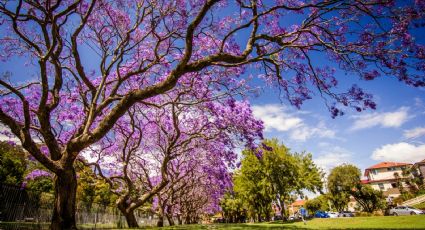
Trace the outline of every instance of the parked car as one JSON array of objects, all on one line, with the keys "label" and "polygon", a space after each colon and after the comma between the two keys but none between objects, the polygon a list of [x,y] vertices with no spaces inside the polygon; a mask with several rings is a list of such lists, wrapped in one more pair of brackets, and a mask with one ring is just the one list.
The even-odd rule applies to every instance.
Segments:
[{"label": "parked car", "polygon": [[328,213],[329,218],[338,218],[339,216],[340,215],[336,212],[326,212],[327,215]]},{"label": "parked car", "polygon": [[298,217],[294,215],[292,215],[288,217],[289,222],[290,221],[299,219],[298,218]]},{"label": "parked car", "polygon": [[273,217],[273,221],[282,220],[283,220],[283,217],[281,215],[277,215]]},{"label": "parked car", "polygon": [[319,218],[328,218],[330,217],[326,212],[322,211],[316,211],[314,215],[314,217]]},{"label": "parked car", "polygon": [[414,207],[406,206],[398,206],[391,209],[390,208],[389,214],[392,215],[396,216],[401,215],[412,215],[425,214],[425,212],[421,210],[413,208]]},{"label": "parked car", "polygon": [[342,211],[338,213],[338,216],[341,217],[353,217],[355,216],[353,212],[347,211]]}]

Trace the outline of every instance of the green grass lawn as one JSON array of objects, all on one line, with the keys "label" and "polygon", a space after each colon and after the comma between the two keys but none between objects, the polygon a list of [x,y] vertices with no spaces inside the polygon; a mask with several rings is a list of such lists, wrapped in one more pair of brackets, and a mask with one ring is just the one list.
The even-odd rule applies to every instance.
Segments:
[{"label": "green grass lawn", "polygon": [[[263,229],[425,229],[425,215],[420,216],[402,216],[394,217],[390,216],[376,217],[364,217],[346,218],[324,219],[315,219],[308,221],[305,226],[302,222],[286,223],[265,223],[243,224],[224,224],[202,225],[196,225],[172,227],[160,228],[164,230],[177,229],[182,229],[193,230],[197,229],[220,230]],[[148,228],[151,229],[160,229],[158,228]]]},{"label": "green grass lawn", "polygon": [[[337,229],[425,229],[425,215],[419,216],[401,216],[363,217],[345,218],[323,219],[315,219],[307,221],[306,226],[301,222],[288,223],[276,222],[267,223],[229,224],[192,225],[187,225],[172,227],[156,228],[149,227],[140,229],[161,230],[169,230],[173,229],[188,230],[195,230],[199,229],[210,230],[240,230],[244,229],[248,230],[261,229]],[[9,226],[5,223],[0,223],[0,229],[25,229],[29,230],[36,229],[44,229],[39,227],[33,228],[30,223],[25,223],[17,228],[7,228],[11,225],[17,223],[9,223]],[[94,229],[93,225],[84,225],[79,228],[82,229]],[[97,229],[108,228],[108,226],[101,226],[97,225]]]}]

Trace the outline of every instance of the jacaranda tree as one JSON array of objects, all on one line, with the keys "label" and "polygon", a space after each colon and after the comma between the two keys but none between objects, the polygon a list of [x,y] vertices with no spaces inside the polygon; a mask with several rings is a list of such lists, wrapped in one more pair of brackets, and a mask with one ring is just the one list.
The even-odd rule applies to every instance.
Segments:
[{"label": "jacaranda tree", "polygon": [[[5,72],[1,81],[0,120],[11,136],[17,137],[28,152],[54,174],[55,200],[51,229],[75,229],[75,202],[77,181],[74,165],[77,158],[83,150],[101,140],[121,117],[136,103],[149,104],[149,100],[174,88],[181,87],[191,79],[195,81],[213,80],[223,92],[229,84],[246,84],[244,71],[256,69],[255,76],[273,85],[279,86],[283,96],[293,105],[299,107],[317,91],[325,98],[332,116],[342,115],[341,106],[352,107],[359,111],[376,106],[370,95],[354,85],[344,92],[334,90],[338,83],[336,70],[325,64],[331,62],[342,70],[368,81],[383,76],[394,76],[403,83],[417,87],[424,87],[425,47],[414,38],[423,31],[425,6],[423,1],[368,0],[350,1],[280,1],[239,0],[235,1],[201,0],[197,1],[129,0],[110,1],[106,0],[20,0],[14,1],[0,0],[0,33],[1,61],[17,59],[29,65],[30,76],[15,75],[12,67]],[[205,88],[194,85],[190,88],[201,93]],[[316,62],[318,55],[329,62]]]},{"label": "jacaranda tree", "polygon": [[[162,198],[158,193],[167,186],[172,190],[180,184],[189,185],[191,180],[212,177],[225,179],[226,176],[221,177],[216,175],[226,175],[228,166],[230,166],[237,157],[233,149],[241,143],[250,143],[254,140],[259,139],[263,127],[261,122],[254,119],[248,103],[235,101],[231,98],[226,98],[222,95],[206,101],[192,100],[187,95],[184,101],[181,93],[170,101],[171,94],[167,93],[157,98],[156,105],[152,107],[139,105],[131,108],[115,125],[111,132],[96,145],[92,146],[86,165],[92,165],[98,173],[110,186],[113,192],[119,197],[117,203],[119,209],[126,218],[129,227],[139,227],[133,211],[151,200],[156,195]],[[200,191],[202,183],[197,183],[196,188]],[[165,202],[160,198],[159,202],[165,206]],[[217,179],[214,184],[224,183]],[[202,201],[202,205],[206,206],[207,201]],[[241,114],[244,119],[239,122]],[[203,100],[209,98],[204,95]],[[209,194],[214,194],[212,189]],[[172,210],[170,204],[168,210]],[[215,112],[220,109],[220,113]],[[185,191],[186,196],[189,191]]]}]

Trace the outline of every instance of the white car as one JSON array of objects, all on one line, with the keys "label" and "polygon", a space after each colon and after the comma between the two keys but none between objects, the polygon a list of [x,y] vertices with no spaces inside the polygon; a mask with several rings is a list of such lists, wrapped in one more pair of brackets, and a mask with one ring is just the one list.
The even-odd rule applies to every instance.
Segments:
[{"label": "white car", "polygon": [[328,214],[330,218],[338,218],[339,217],[339,213],[335,212],[327,212],[327,214]]},{"label": "white car", "polygon": [[396,216],[401,215],[414,215],[425,214],[425,212],[421,210],[413,208],[414,207],[406,206],[397,206],[399,207],[395,207],[391,209],[390,208],[389,214],[392,215]]}]

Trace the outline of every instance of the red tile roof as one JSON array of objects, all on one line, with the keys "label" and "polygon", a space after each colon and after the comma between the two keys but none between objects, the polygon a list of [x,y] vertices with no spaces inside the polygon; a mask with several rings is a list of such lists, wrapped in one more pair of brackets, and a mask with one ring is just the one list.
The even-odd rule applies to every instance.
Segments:
[{"label": "red tile roof", "polygon": [[294,206],[303,206],[306,202],[306,200],[298,200],[296,201],[290,205]]},{"label": "red tile roof", "polygon": [[370,167],[365,170],[364,176],[366,176],[368,175],[370,170],[373,169],[386,168],[393,167],[397,167],[409,165],[413,165],[409,163],[390,162],[382,162],[377,164],[376,164]]},{"label": "red tile roof", "polygon": [[369,180],[365,179],[367,180],[361,180],[361,184],[365,184],[369,183]]},{"label": "red tile roof", "polygon": [[368,168],[365,170],[371,169],[386,168],[391,167],[404,166],[409,165],[413,165],[409,163],[387,162],[382,162],[380,163],[379,163]]}]

